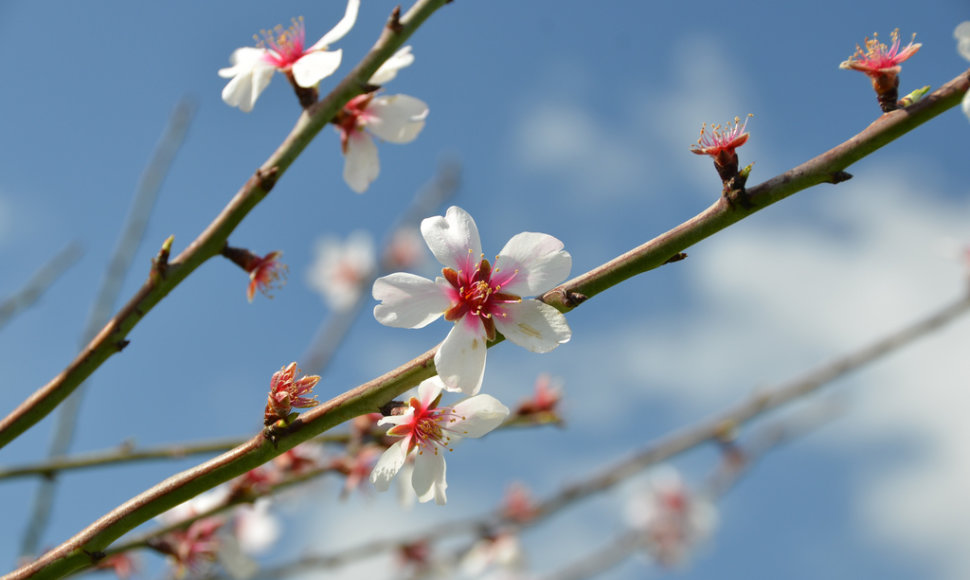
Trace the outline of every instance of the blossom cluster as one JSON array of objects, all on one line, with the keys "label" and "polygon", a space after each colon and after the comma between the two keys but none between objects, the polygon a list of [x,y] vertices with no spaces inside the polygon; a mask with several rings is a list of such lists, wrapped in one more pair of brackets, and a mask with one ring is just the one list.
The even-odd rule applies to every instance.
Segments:
[{"label": "blossom cluster", "polygon": [[[420,230],[429,249],[444,267],[435,281],[402,271],[375,280],[372,296],[380,302],[374,309],[375,318],[384,325],[405,328],[421,328],[442,317],[454,324],[433,358],[438,375],[422,382],[399,415],[384,416],[378,423],[389,426],[388,435],[402,437],[386,451],[372,471],[371,480],[380,491],[388,488],[390,480],[403,468],[409,457],[415,457],[411,481],[419,500],[446,503],[445,461],[442,454],[463,437],[478,437],[499,426],[511,412],[490,395],[479,394],[483,381],[488,344],[501,333],[505,338],[533,352],[548,352],[569,340],[572,335],[563,313],[539,300],[522,296],[537,296],[563,282],[571,269],[571,257],[559,240],[546,234],[525,232],[513,236],[492,262],[484,257],[476,223],[466,211],[453,205],[444,215],[423,219]],[[469,397],[452,407],[439,406],[443,391],[461,392]],[[542,405],[551,408],[555,395]]]},{"label": "blossom cluster", "polygon": [[[336,72],[342,62],[342,49],[330,50],[331,46],[349,33],[356,21],[361,0],[349,0],[343,17],[335,26],[312,45],[307,46],[305,25],[302,18],[294,19],[290,28],[279,26],[257,38],[257,46],[237,48],[230,56],[231,66],[218,71],[218,75],[229,80],[222,92],[224,102],[245,112],[251,112],[258,98],[269,84],[275,72],[280,72],[290,80],[302,105],[306,108],[316,104],[318,83]],[[429,109],[423,101],[407,95],[376,95],[370,92],[351,99],[339,112],[333,120],[341,140],[341,148],[345,158],[344,179],[353,191],[362,194],[377,177],[380,169],[376,146],[371,135],[393,143],[408,143],[414,140],[423,128]],[[377,87],[395,78],[399,70],[413,63],[414,59],[410,46],[405,46],[385,61],[370,78],[368,84]]]}]

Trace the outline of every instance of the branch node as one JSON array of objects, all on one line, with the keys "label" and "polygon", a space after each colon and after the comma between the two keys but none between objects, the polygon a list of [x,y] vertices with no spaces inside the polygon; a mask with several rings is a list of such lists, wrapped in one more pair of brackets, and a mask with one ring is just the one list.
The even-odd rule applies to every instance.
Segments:
[{"label": "branch node", "polygon": [[130,343],[130,341],[126,339],[121,339],[115,343],[115,348],[116,348],[118,352],[120,352],[126,348]]},{"label": "branch node", "polygon": [[679,252],[672,256],[664,262],[665,265],[668,264],[684,260],[688,257],[687,253],[683,252]]},{"label": "branch node", "polygon": [[390,30],[394,33],[397,34],[401,33],[403,29],[403,25],[400,21],[401,11],[400,5],[396,5],[393,9],[386,26]]},{"label": "branch node", "polygon": [[170,256],[171,249],[174,239],[174,234],[168,237],[163,243],[157,255],[152,260],[152,266],[150,272],[150,279],[154,282],[164,279],[167,273],[168,265],[168,260]]},{"label": "branch node", "polygon": [[255,176],[258,182],[258,185],[268,194],[274,187],[278,178],[279,168],[275,166],[267,170],[257,169]]},{"label": "branch node", "polygon": [[94,551],[82,550],[82,552],[90,558],[91,562],[95,564],[106,557],[106,553],[102,551]]},{"label": "branch node", "polygon": [[828,183],[835,184],[841,183],[850,179],[853,177],[850,173],[841,170],[833,173],[829,175]]}]

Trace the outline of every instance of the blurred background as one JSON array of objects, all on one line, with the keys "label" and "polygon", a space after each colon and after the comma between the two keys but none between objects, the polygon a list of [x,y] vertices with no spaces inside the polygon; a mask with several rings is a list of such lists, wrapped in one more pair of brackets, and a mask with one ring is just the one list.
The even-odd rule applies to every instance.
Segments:
[{"label": "blurred background", "polygon": [[[475,216],[487,256],[520,231],[546,232],[564,241],[578,275],[688,219],[715,201],[721,186],[709,160],[688,153],[702,125],[754,113],[740,163],[755,163],[750,183],[759,183],[835,146],[863,129],[880,114],[867,78],[837,67],[874,31],[885,41],[897,26],[905,44],[914,32],[924,47],[902,67],[901,95],[926,84],[938,87],[970,66],[956,53],[953,29],[970,15],[965,1],[846,3],[684,2],[460,1],[439,10],[409,41],[417,60],[386,88],[427,101],[431,111],[422,134],[410,145],[379,144],[381,175],[362,196],[344,184],[338,135],[326,128],[229,240],[258,254],[281,249],[290,279],[271,299],[245,300],[246,274],[225,259],[212,259],[181,284],[129,336],[131,344],[92,375],[82,406],[72,452],[252,434],[260,428],[270,374],[302,356],[331,310],[307,280],[318,240],[366,229],[378,240],[445,161],[461,163],[461,185],[452,201]],[[326,479],[290,504],[283,538],[265,561],[274,562],[487,510],[500,501],[510,481],[522,481],[539,497],[619,460],[636,447],[870,341],[954,299],[965,289],[970,187],[967,141],[970,121],[956,108],[850,168],[853,180],[801,192],[687,251],[690,257],[612,288],[569,315],[573,341],[542,357],[504,343],[489,353],[484,390],[512,406],[529,395],[540,372],[562,378],[564,426],[496,433],[449,456],[449,504],[399,509],[392,494],[359,493],[338,501],[342,480]],[[342,17],[345,2],[61,2],[4,0],[0,5],[0,45],[7,71],[0,101],[0,297],[12,296],[54,255],[75,241],[84,255],[31,307],[0,330],[0,409],[5,414],[71,362],[138,182],[178,101],[188,95],[197,111],[165,181],[121,296],[126,301],[146,278],[151,258],[170,234],[177,254],[198,235],[292,128],[300,109],[285,79],[277,74],[249,115],[222,103],[219,76],[234,48],[253,45],[252,35],[302,15],[312,43]],[[968,323],[965,319],[835,385],[839,417],[763,458],[719,504],[719,528],[677,576],[687,578],[965,578],[970,576],[970,467]],[[42,546],[55,546],[124,500],[198,461],[189,459],[73,472],[62,477]],[[434,346],[449,329],[443,321],[416,332],[383,327],[372,318],[368,302],[317,388],[322,400],[383,373]],[[623,525],[636,481],[566,511],[523,537],[532,571],[549,572],[596,548]],[[37,480],[0,481],[0,563],[14,567]],[[372,45],[395,3],[363,0],[356,27],[341,42],[345,63],[320,89],[325,94]],[[0,466],[42,459],[53,435],[53,415],[0,452]],[[692,485],[702,483],[720,459],[716,448],[702,447],[674,461]],[[332,577],[394,577],[390,556],[328,574]],[[631,559],[601,577],[619,580],[664,573],[646,559]],[[142,575],[157,576],[160,558],[146,554]],[[433,276],[437,270],[429,254],[421,273]]]}]

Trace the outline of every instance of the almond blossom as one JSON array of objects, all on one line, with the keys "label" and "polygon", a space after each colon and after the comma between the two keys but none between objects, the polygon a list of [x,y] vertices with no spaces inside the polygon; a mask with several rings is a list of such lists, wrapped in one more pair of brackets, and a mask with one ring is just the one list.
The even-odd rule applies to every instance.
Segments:
[{"label": "almond blossom", "polygon": [[739,117],[735,117],[733,127],[729,123],[723,127],[719,124],[712,124],[709,131],[706,123],[702,125],[701,132],[696,144],[690,146],[690,151],[699,155],[707,155],[712,157],[717,171],[723,182],[727,182],[735,177],[738,173],[739,162],[736,150],[747,142],[749,134],[746,130],[747,121],[754,115],[749,114],[742,124]]},{"label": "almond blossom", "polygon": [[443,315],[446,320],[454,322],[454,326],[436,352],[434,359],[437,371],[447,390],[475,394],[480,390],[485,367],[487,343],[501,333],[512,342],[534,352],[548,352],[570,339],[571,331],[563,314],[553,307],[535,299],[524,299],[520,297],[538,295],[553,288],[566,278],[571,268],[571,257],[560,240],[547,234],[524,232],[512,237],[495,259],[494,267],[484,257],[476,224],[469,214],[457,206],[451,206],[444,216],[435,216],[421,221],[421,232],[432,253],[444,266],[442,276],[433,281],[410,273],[395,273],[375,280],[372,296],[382,302],[374,308],[375,318],[384,325],[406,328],[421,328]]},{"label": "almond blossom", "polygon": [[647,551],[660,565],[668,567],[683,564],[691,550],[713,532],[717,522],[715,507],[707,497],[693,492],[688,488],[677,471],[671,468],[657,470],[651,479],[649,488],[634,497],[629,505],[628,520],[633,527],[643,533]]},{"label": "almond blossom", "polygon": [[346,310],[356,304],[366,284],[375,273],[377,265],[373,239],[367,231],[359,230],[350,234],[344,243],[335,238],[328,238],[318,241],[315,248],[316,258],[307,275],[307,281],[310,287],[320,293],[331,309],[339,311]]},{"label": "almond blossom", "polygon": [[305,27],[302,18],[294,19],[291,26],[285,29],[278,25],[273,31],[262,31],[263,39],[259,41],[257,47],[245,47],[234,50],[230,58],[231,66],[218,71],[219,76],[230,79],[222,92],[223,101],[245,112],[251,111],[260,94],[268,85],[275,71],[283,72],[299,87],[308,89],[315,87],[324,78],[334,73],[339,66],[342,58],[342,50],[329,51],[329,46],[344,37],[354,25],[361,0],[348,0],[345,15],[332,29],[311,46],[306,47]]},{"label": "almond blossom", "polygon": [[[954,32],[954,37],[958,40],[958,45],[957,49],[959,54],[965,59],[970,60],[970,21],[964,21],[957,26]],[[970,119],[970,90],[964,96],[962,103],[962,109],[965,115]]]},{"label": "almond blossom", "polygon": [[876,33],[872,39],[866,38],[864,51],[858,44],[855,53],[838,66],[842,69],[849,69],[862,72],[869,77],[884,112],[895,110],[897,106],[900,64],[920,50],[921,44],[911,42],[900,51],[900,40],[898,28],[891,33],[892,43],[889,47],[879,41]]},{"label": "almond blossom", "polygon": [[411,483],[420,502],[427,502],[433,498],[438,505],[446,504],[446,468],[443,450],[451,451],[460,440],[467,437],[478,438],[498,427],[509,414],[509,410],[492,396],[482,394],[467,398],[452,407],[438,407],[444,385],[438,377],[432,377],[419,384],[417,395],[410,398],[404,413],[381,418],[379,425],[391,425],[386,435],[401,438],[384,452],[372,470],[370,479],[379,491],[386,491],[395,475],[402,469],[409,455],[415,457]]},{"label": "almond blossom", "polygon": [[278,260],[283,254],[279,251],[273,251],[262,257],[254,256],[245,267],[251,277],[246,293],[248,301],[252,302],[256,291],[258,290],[267,297],[271,297],[271,289],[282,285],[285,279],[287,266]]},{"label": "almond blossom", "polygon": [[357,193],[363,193],[378,176],[380,169],[376,146],[370,134],[392,143],[405,144],[414,140],[423,129],[429,110],[427,105],[419,99],[404,94],[379,96],[369,93],[351,99],[334,120],[341,138],[341,145],[345,158],[343,177],[350,188]]}]

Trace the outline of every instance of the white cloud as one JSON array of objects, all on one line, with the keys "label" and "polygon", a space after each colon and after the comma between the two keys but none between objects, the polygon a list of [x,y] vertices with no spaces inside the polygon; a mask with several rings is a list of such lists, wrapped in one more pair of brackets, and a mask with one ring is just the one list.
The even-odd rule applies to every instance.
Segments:
[{"label": "white cloud", "polygon": [[[650,168],[649,162],[638,144],[633,131],[607,128],[587,110],[573,103],[541,102],[523,112],[523,118],[516,123],[517,133],[514,138],[518,150],[517,157],[528,169],[557,176],[569,192],[584,194],[584,198],[598,199],[599,195],[635,191]],[[589,196],[590,192],[596,192],[596,196]]]},{"label": "white cloud", "polygon": [[[613,329],[598,339],[601,350],[594,354],[598,370],[615,369],[616,377],[610,385],[629,389],[615,396],[636,402],[661,393],[686,408],[712,410],[743,396],[758,384],[768,385],[791,378],[792,370],[805,370],[872,341],[959,297],[966,276],[955,256],[938,250],[951,240],[968,239],[969,195],[956,202],[928,190],[914,167],[868,166],[863,175],[837,188],[803,193],[804,220],[787,222],[756,219],[743,222],[692,250],[683,268],[693,295],[690,308],[648,325],[639,320],[624,329]],[[833,453],[850,453],[865,484],[857,488],[860,525],[871,537],[898,552],[919,558],[946,578],[970,578],[970,554],[963,545],[970,534],[970,459],[966,443],[970,438],[970,357],[966,356],[970,327],[965,320],[872,366],[853,378],[852,403],[847,419],[815,439],[831,447]],[[916,452],[889,465],[869,460],[873,447],[902,439]]]}]

